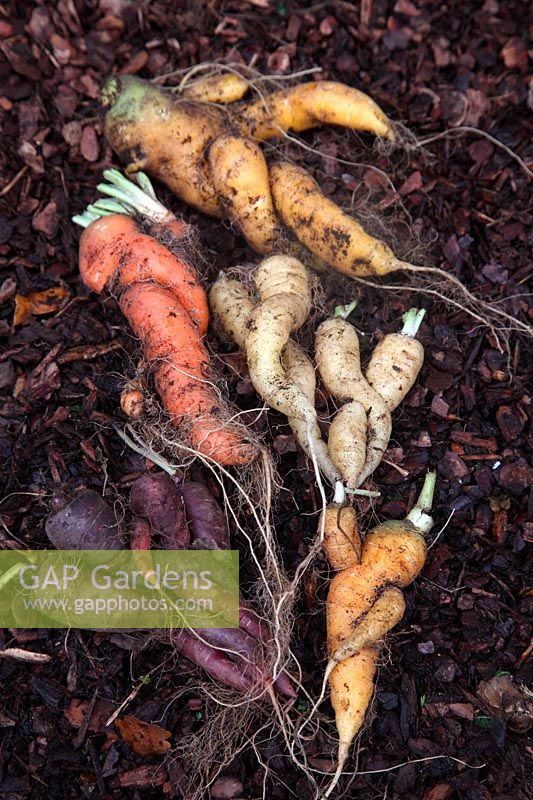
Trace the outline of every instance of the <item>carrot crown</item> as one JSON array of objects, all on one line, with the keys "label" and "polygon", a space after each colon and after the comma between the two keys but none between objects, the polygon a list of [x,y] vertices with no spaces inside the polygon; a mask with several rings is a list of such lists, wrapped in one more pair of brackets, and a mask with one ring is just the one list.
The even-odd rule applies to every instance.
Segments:
[{"label": "carrot crown", "polygon": [[134,118],[138,112],[139,105],[147,91],[157,91],[158,87],[151,87],[150,84],[135,76],[122,75],[109,78],[104,84],[101,90],[99,99],[101,107],[106,110],[114,116],[127,117]]},{"label": "carrot crown", "polygon": [[427,473],[423,486],[415,506],[407,516],[406,519],[414,526],[416,530],[423,534],[428,533],[432,528],[434,523],[433,519],[429,513],[431,511],[436,481],[436,472],[432,471]]},{"label": "carrot crown", "polygon": [[402,315],[402,321],[405,322],[400,334],[412,337],[415,337],[422,321],[426,313],[425,309],[412,308]]},{"label": "carrot crown", "polygon": [[99,183],[96,189],[108,197],[97,200],[94,204],[90,204],[81,215],[76,215],[72,218],[75,223],[83,227],[87,227],[98,218],[111,214],[118,213],[132,216],[137,215],[156,224],[166,224],[175,220],[175,216],[161,203],[157,199],[152,183],[145,173],[139,172],[135,175],[136,183],[122,175],[117,169],[105,170],[103,174],[107,182]]},{"label": "carrot crown", "polygon": [[354,299],[353,301],[348,304],[343,306],[341,305],[335,307],[334,312],[334,317],[337,318],[347,319],[356,307],[358,303],[358,299]]}]

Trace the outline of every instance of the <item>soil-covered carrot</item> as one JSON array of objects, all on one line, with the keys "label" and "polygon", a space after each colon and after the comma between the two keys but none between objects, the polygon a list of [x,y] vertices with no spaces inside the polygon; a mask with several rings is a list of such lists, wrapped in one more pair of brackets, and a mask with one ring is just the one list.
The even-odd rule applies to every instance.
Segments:
[{"label": "soil-covered carrot", "polygon": [[367,233],[354,218],[346,214],[332,201],[325,196],[316,182],[306,170],[287,162],[281,162],[270,167],[271,188],[276,210],[284,223],[301,243],[311,252],[331,267],[350,276],[382,275],[400,269],[410,270],[414,268],[411,264],[399,260],[385,243]]},{"label": "soil-covered carrot", "polygon": [[226,120],[222,110],[207,104],[181,98],[162,88],[133,76],[117,76],[109,79],[101,89],[100,102],[105,111],[104,132],[110,144],[128,164],[128,174],[142,170],[159,179],[184,201],[209,215],[223,216],[224,212],[211,183],[204,155],[210,143],[226,129]]},{"label": "soil-covered carrot", "polygon": [[[328,451],[333,462],[349,488],[353,489],[364,481],[362,477],[366,462],[369,434],[369,423],[365,407],[358,399],[344,403],[332,419],[328,433]],[[333,394],[334,385],[331,390]]]},{"label": "soil-covered carrot", "polygon": [[223,465],[241,465],[249,463],[255,453],[253,446],[243,440],[242,434],[228,424],[224,407],[210,379],[210,366],[208,354],[188,314],[170,291],[154,285],[144,284],[134,284],[126,289],[120,300],[120,306],[135,334],[140,340],[147,360],[154,363],[154,379],[159,396],[174,425],[186,427],[193,448]]},{"label": "soil-covered carrot", "polygon": [[391,122],[375,102],[367,95],[352,87],[334,81],[311,81],[278,91],[252,102],[243,105],[236,116],[237,123],[245,134],[260,140],[269,139],[281,135],[287,131],[299,132],[325,124],[342,126],[353,130],[368,131],[386,139],[394,140],[394,130]]},{"label": "soil-covered carrot", "polygon": [[[272,256],[261,264],[256,274],[260,298],[259,307],[265,310],[256,312],[259,317],[258,325],[262,325],[267,316],[273,315],[275,324],[272,331],[270,321],[265,330],[269,337],[273,333],[276,352],[271,354],[264,350],[261,359],[271,359],[275,368],[270,377],[271,383],[278,380],[278,388],[282,385],[291,388],[296,397],[304,399],[308,411],[313,406],[313,412],[306,415],[292,413],[292,402],[278,390],[277,401],[281,403],[297,440],[304,451],[311,459],[315,458],[321,471],[330,483],[334,484],[340,477],[329,456],[327,447],[322,437],[314,409],[316,380],[313,364],[298,344],[288,337],[284,344],[275,340],[281,333],[280,323],[284,304],[291,304],[296,296],[296,303],[301,302],[303,297],[303,288],[306,284],[305,273],[301,273],[302,286],[299,293],[298,284],[289,282],[289,269],[299,262],[289,257]],[[219,319],[225,331],[247,353],[247,337],[251,335],[258,353],[262,327],[250,333],[249,324],[253,318],[254,305],[244,286],[239,282],[221,274],[209,292],[209,302],[215,317]],[[281,309],[280,316],[276,316],[276,306]],[[268,381],[268,365],[265,372]]]},{"label": "soil-covered carrot", "polygon": [[331,583],[327,601],[327,632],[329,660],[326,673],[329,677],[332,704],[334,709],[339,737],[339,745],[337,779],[347,757],[350,745],[360,728],[373,692],[373,681],[379,653],[379,641],[403,616],[405,605],[400,589],[407,586],[417,577],[424,565],[426,556],[426,544],[424,536],[432,527],[433,521],[429,513],[432,504],[436,473],[428,473],[417,504],[404,520],[386,522],[374,528],[366,537],[363,543],[360,561],[338,572]]},{"label": "soil-covered carrot", "polygon": [[[391,418],[390,413],[381,397],[366,381],[361,371],[358,336],[352,325],[340,317],[334,317],[323,322],[316,331],[316,360],[319,371],[326,387],[334,397],[342,403],[350,404],[353,413],[344,413],[334,428],[334,438],[327,444],[333,462],[341,471],[349,488],[355,489],[377,468],[387,447],[391,432]],[[367,418],[366,436],[361,435],[357,440],[353,438],[362,426],[360,407],[366,412]]]},{"label": "soil-covered carrot", "polygon": [[155,239],[136,230],[136,224],[127,214],[137,212],[161,225],[171,226],[173,217],[156,199],[149,179],[141,173],[137,178],[141,186],[136,186],[115,171],[106,171],[105,176],[110,183],[99,185],[100,190],[112,196],[112,200],[101,200],[73,219],[85,228],[80,244],[80,267],[83,279],[89,287],[100,290],[107,284],[118,290],[121,308],[143,344],[145,359],[155,362],[154,374],[156,386],[173,425],[188,434],[190,445],[199,452],[225,466],[247,464],[253,457],[256,448],[244,440],[242,433],[228,421],[230,414],[211,380],[209,358],[202,340],[208,321],[207,298],[194,269],[187,260],[177,258]]},{"label": "soil-covered carrot", "polygon": [[329,564],[335,570],[343,570],[360,562],[361,550],[361,542],[356,513],[353,507],[342,504],[332,503],[326,507],[318,529],[324,528],[324,537],[322,545]]},{"label": "soil-covered carrot", "polygon": [[142,233],[136,221],[122,214],[114,214],[95,221],[83,232],[80,242],[79,266],[83,281],[90,288],[100,294],[106,287],[110,290],[123,288],[135,283],[156,283],[169,289],[187,311],[202,335],[207,331],[208,311],[205,292],[192,266],[183,260],[176,257],[163,245],[150,236]]},{"label": "soil-covered carrot", "polygon": [[281,363],[281,355],[291,334],[302,326],[310,311],[311,298],[309,277],[306,269],[298,260],[285,256],[274,256],[262,262],[254,275],[261,301],[254,310],[248,324],[248,334],[246,340],[246,354],[252,382],[258,393],[272,407],[288,416],[300,418],[304,420],[316,418],[316,412],[314,406],[293,382],[289,381]]},{"label": "soil-covered carrot", "polygon": [[389,410],[393,411],[403,400],[414,384],[422,366],[424,358],[424,347],[415,337],[426,310],[413,308],[403,315],[404,326],[401,332],[386,335],[373,351],[365,373],[367,381],[383,399]]},{"label": "soil-covered carrot", "polygon": [[[127,164],[128,175],[144,170],[162,181],[187,203],[210,215],[221,217],[228,216],[257,251],[266,254],[270,253],[278,223],[269,186],[269,175],[278,208],[291,230],[310,251],[319,268],[323,268],[316,235],[309,237],[297,221],[299,200],[308,213],[313,204],[326,209],[326,198],[307,198],[308,188],[299,172],[277,177],[280,164],[269,171],[260,147],[253,140],[264,140],[288,130],[301,131],[320,124],[336,124],[359,130],[369,130],[382,137],[394,139],[393,126],[378,106],[366,95],[342,84],[331,82],[311,82],[274,93],[266,99],[225,110],[212,106],[211,102],[229,102],[248,87],[248,82],[236,75],[221,75],[196,81],[183,89],[180,95],[132,76],[113,77],[106,82],[101,92],[105,134],[112,147]],[[327,230],[343,225],[343,213],[333,203],[321,223],[318,238],[327,236]],[[371,240],[354,221],[347,217],[358,234],[358,244],[354,242],[352,248],[354,256]],[[290,242],[290,252],[299,256],[298,243]],[[332,241],[326,249],[331,257]]]},{"label": "soil-covered carrot", "polygon": [[229,278],[225,273],[220,273],[217,279],[210,289],[208,297],[210,308],[216,320],[230,339],[237,344],[240,349],[244,351],[248,332],[248,323],[254,308],[254,303],[243,283],[238,280]]},{"label": "soil-covered carrot", "polygon": [[249,82],[237,73],[227,73],[203,77],[197,79],[178,88],[181,96],[203,102],[208,103],[230,104],[240,100],[245,95],[249,88]]},{"label": "soil-covered carrot", "polygon": [[[137,184],[127,179],[117,170],[105,170],[104,175],[106,182],[99,183],[97,189],[107,196],[88,206],[82,214],[73,217],[73,221],[85,228],[80,241],[80,271],[85,284],[94,291],[100,293],[106,288],[119,291],[130,284],[138,282],[153,282],[171,289],[189,313],[202,335],[206,332],[208,323],[208,309],[206,296],[191,259],[191,247],[192,229],[157,200],[152,184],[144,173],[137,173]],[[147,235],[141,228],[141,222],[151,225],[151,234]]]},{"label": "soil-covered carrot", "polygon": [[270,188],[268,169],[262,150],[254,141],[230,134],[218,136],[211,146],[209,152],[209,165],[213,184],[230,220],[237,225],[252,248],[263,255],[272,252],[276,228],[279,223],[275,213]]}]

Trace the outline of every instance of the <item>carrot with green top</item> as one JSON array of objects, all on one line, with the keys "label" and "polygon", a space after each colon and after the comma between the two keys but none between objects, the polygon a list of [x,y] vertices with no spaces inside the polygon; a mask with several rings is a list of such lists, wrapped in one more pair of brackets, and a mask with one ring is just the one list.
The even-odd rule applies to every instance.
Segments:
[{"label": "carrot with green top", "polygon": [[99,185],[99,189],[113,198],[98,201],[73,220],[86,228],[80,240],[80,271],[87,286],[99,293],[105,288],[117,291],[121,309],[141,342],[146,359],[154,364],[154,379],[158,393],[173,425],[185,433],[192,448],[222,465],[244,465],[252,459],[257,450],[229,420],[231,415],[212,382],[209,357],[202,339],[208,324],[207,298],[194,268],[186,258],[178,257],[153,237],[142,232],[138,222],[128,214],[136,212],[160,229],[170,230],[176,242],[186,244],[188,229],[159,203],[146,176],[141,176],[142,189],[113,170],[103,173],[110,183]]}]

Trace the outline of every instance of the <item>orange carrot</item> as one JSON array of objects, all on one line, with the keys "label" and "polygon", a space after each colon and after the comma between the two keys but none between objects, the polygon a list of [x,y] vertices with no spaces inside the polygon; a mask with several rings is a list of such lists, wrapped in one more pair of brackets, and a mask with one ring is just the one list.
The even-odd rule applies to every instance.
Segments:
[{"label": "orange carrot", "polygon": [[[229,414],[209,378],[209,357],[201,339],[208,327],[207,298],[194,269],[189,263],[170,252],[162,242],[168,239],[186,245],[190,227],[179,220],[158,201],[151,182],[144,173],[137,173],[135,184],[115,170],[106,170],[103,175],[107,182],[98,185],[99,191],[108,196],[88,206],[83,213],[73,217],[73,221],[85,228],[80,241],[80,272],[86,285],[99,293],[106,287],[117,292],[121,308],[141,342],[147,361],[156,361],[154,373],[156,387],[174,426],[186,429],[190,443],[195,450],[224,466],[245,465],[257,454],[255,446],[245,441],[237,427],[228,423]],[[162,241],[143,233],[132,214],[151,223],[151,229]]]},{"label": "orange carrot", "polygon": [[239,432],[229,426],[225,418],[223,406],[209,378],[209,356],[188,313],[170,290],[146,283],[137,283],[126,288],[120,300],[120,306],[135,334],[141,341],[147,360],[157,362],[154,373],[156,388],[164,406],[175,426],[188,425],[191,444],[196,450],[223,465],[242,465],[250,462],[255,454],[254,446],[244,442]]},{"label": "orange carrot", "polygon": [[[208,324],[208,307],[205,293],[192,266],[174,255],[162,244],[140,230],[137,221],[123,214],[111,214],[94,221],[84,230],[80,242],[80,271],[85,284],[94,291],[101,292],[104,288],[125,287],[135,283],[154,282],[169,289],[189,314],[201,335],[205,334]],[[163,227],[170,229],[175,238],[183,237],[188,227],[176,219]]]}]

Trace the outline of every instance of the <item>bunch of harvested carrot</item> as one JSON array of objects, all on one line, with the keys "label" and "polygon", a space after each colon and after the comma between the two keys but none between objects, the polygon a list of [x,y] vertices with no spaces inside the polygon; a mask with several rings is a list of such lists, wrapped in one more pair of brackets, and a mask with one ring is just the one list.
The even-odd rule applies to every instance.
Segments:
[{"label": "bunch of harvested carrot", "polygon": [[370,132],[383,141],[397,142],[396,127],[371,98],[351,87],[332,81],[312,81],[268,94],[253,102],[240,102],[252,84],[239,75],[232,73],[197,80],[183,86],[181,95],[131,76],[111,77],[100,90],[105,133],[111,146],[126,162],[129,175],[144,170],[161,180],[181,199],[208,215],[229,219],[257,252],[267,255],[276,250],[291,253],[318,270],[331,268],[359,280],[402,270],[439,276],[442,291],[427,287],[427,293],[437,296],[494,330],[503,329],[503,337],[511,326],[531,336],[532,328],[497,305],[475,298],[456,277],[437,267],[417,265],[399,259],[385,242],[369,234],[359,222],[326,197],[309,172],[289,162],[268,164],[259,144],[267,139],[324,125],[338,125],[352,130]]},{"label": "bunch of harvested carrot", "polygon": [[292,130],[299,132],[321,125],[331,124],[367,132],[394,141],[394,125],[371,98],[355,89],[336,82],[310,82],[276,92],[265,99],[232,107],[229,113],[208,103],[231,103],[243,96],[249,85],[242,79],[232,75],[197,82],[185,90],[183,98],[131,75],[108,79],[101,92],[101,103],[105,113],[104,127],[107,138],[114,150],[128,160],[128,174],[144,170],[158,178],[189,204],[210,215],[229,218],[240,230],[253,248],[263,254],[271,253],[284,224],[308,251],[333,268],[354,275],[382,274],[397,269],[415,268],[397,259],[384,243],[367,234],[360,225],[323,196],[313,179],[303,170],[284,162],[269,168],[258,143]]},{"label": "bunch of harvested carrot", "polygon": [[355,330],[343,317],[345,311],[339,307],[339,315],[322,323],[316,331],[316,362],[323,381],[332,396],[343,404],[330,425],[327,446],[321,435],[314,406],[315,386],[314,368],[306,354],[289,336],[302,324],[309,312],[309,291],[307,274],[302,264],[292,257],[274,256],[261,263],[254,275],[259,298],[256,306],[242,283],[221,274],[209,292],[211,310],[226,332],[246,353],[251,380],[259,395],[272,407],[285,414],[297,440],[308,456],[315,459],[321,472],[333,486],[341,480],[350,491],[356,490],[376,469],[388,445],[391,432],[391,412],[412,388],[423,362],[423,346],[414,338],[425,312],[412,309],[404,316],[404,327],[401,333],[388,335],[376,348],[368,366],[366,380],[361,370],[358,336]]},{"label": "bunch of harvested carrot", "polygon": [[[337,572],[329,590],[327,604],[327,633],[329,660],[324,678],[329,680],[339,739],[338,768],[326,795],[330,794],[339,779],[350,745],[361,726],[373,692],[373,681],[379,653],[379,642],[403,616],[405,605],[400,589],[412,581],[422,568],[425,558],[424,534],[429,531],[433,523],[428,513],[431,508],[436,474],[429,473],[417,504],[404,521],[385,523],[371,531],[362,545],[355,510],[345,504],[342,493],[325,509],[319,525],[324,551],[331,568]],[[337,317],[323,322],[317,331],[317,363],[326,387],[343,404],[330,426],[328,448],[333,462],[349,486],[356,487],[376,468],[387,445],[391,429],[390,415],[412,387],[422,365],[424,354],[422,345],[414,338],[425,312],[414,308],[403,315],[404,326],[401,333],[387,335],[374,350],[364,376],[361,370],[358,338],[354,328],[343,318],[353,309],[353,304],[337,309]]]},{"label": "bunch of harvested carrot", "polygon": [[[135,334],[141,341],[145,358],[154,365],[154,380],[159,395],[172,423],[188,441],[194,450],[222,465],[241,465],[250,462],[256,452],[255,448],[229,420],[231,414],[210,380],[211,369],[207,352],[202,340],[208,325],[207,299],[194,268],[186,257],[177,257],[154,237],[163,229],[187,253],[188,228],[157,201],[149,180],[142,173],[138,178],[140,186],[135,185],[113,170],[103,174],[110,182],[97,188],[115,199],[101,199],[73,220],[86,228],[80,240],[80,272],[86,285],[98,293],[105,288],[118,293],[120,306]],[[155,224],[154,236],[143,233],[133,213]]]}]

